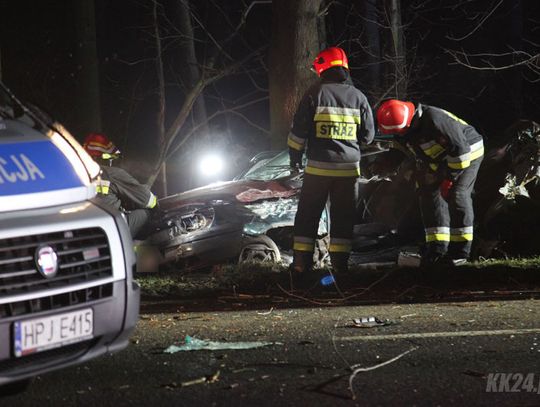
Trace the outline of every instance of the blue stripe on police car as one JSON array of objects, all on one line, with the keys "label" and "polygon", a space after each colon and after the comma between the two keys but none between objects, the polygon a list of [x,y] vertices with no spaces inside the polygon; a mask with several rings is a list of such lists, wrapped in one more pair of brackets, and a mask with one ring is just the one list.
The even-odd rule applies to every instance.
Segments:
[{"label": "blue stripe on police car", "polygon": [[71,164],[63,154],[51,141],[45,140],[19,143],[0,144],[0,195],[14,195],[48,191],[78,187],[83,185]]}]

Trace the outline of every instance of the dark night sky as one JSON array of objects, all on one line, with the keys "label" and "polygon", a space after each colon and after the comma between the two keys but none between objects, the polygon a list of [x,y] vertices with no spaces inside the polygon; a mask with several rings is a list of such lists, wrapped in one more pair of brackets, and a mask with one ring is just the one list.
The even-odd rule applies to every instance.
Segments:
[{"label": "dark night sky", "polygon": [[[446,108],[473,124],[489,138],[495,139],[503,129],[520,117],[540,121],[540,72],[533,74],[525,68],[498,72],[473,70],[454,64],[444,49],[493,53],[508,52],[510,46],[537,54],[540,49],[540,1],[528,0],[480,1],[456,2],[464,6],[450,9],[447,2],[432,0],[428,2],[402,2],[408,5],[427,3],[431,8],[416,9],[404,6],[403,17],[407,25],[407,46],[418,45],[415,54],[414,82],[409,89],[410,94],[424,102]],[[154,55],[148,29],[150,18],[150,0],[96,0],[97,39],[100,69],[103,129],[126,153],[128,165],[135,162],[138,169],[144,168],[145,157],[155,154],[155,143],[149,135],[155,133],[155,72],[153,62],[130,65],[122,61],[146,60]],[[0,44],[3,80],[23,98],[42,106],[62,121],[81,140],[79,116],[76,107],[78,71],[76,57],[76,22],[71,1],[40,2],[27,0],[15,1],[1,0]],[[353,55],[350,63],[355,84],[365,91],[373,104],[376,90],[367,79],[366,57],[355,43],[365,39],[362,19],[350,13],[348,8],[338,4],[331,7],[327,23],[329,44],[339,43]],[[240,103],[266,95],[264,91],[254,86],[252,80],[264,89],[267,85],[266,73],[256,63],[246,68],[252,70],[251,80],[244,73],[227,78],[204,92],[210,114],[224,101]],[[214,144],[227,133],[226,144],[239,144],[247,155],[268,147],[266,135],[236,115],[213,121]],[[248,19],[243,41],[238,41],[232,51],[237,59],[250,48],[268,45],[271,23],[270,5],[262,5],[254,8]],[[226,34],[227,26],[222,15],[216,14],[212,1],[197,1],[197,14],[218,39]],[[269,129],[268,103],[258,103],[243,113],[258,126]],[[237,22],[244,1],[218,2],[233,22]],[[183,95],[175,86],[167,88],[170,108],[180,105]],[[464,40],[457,41],[450,39],[467,36],[485,14],[475,13],[481,10],[490,10],[497,5],[495,12]],[[200,56],[209,46],[206,39],[197,43]],[[177,62],[171,52],[166,68],[172,70]],[[202,38],[202,31],[196,28],[196,34]]]}]

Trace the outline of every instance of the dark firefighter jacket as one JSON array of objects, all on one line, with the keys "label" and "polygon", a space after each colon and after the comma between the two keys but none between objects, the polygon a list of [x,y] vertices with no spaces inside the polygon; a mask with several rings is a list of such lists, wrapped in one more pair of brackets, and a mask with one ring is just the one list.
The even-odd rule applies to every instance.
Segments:
[{"label": "dark firefighter jacket", "polygon": [[96,185],[97,192],[106,203],[118,209],[127,210],[131,210],[149,208],[154,208],[157,203],[157,199],[147,186],[142,184],[123,169],[115,167],[109,167],[101,166],[102,171],[101,178]]},{"label": "dark firefighter jacket", "polygon": [[366,97],[363,93],[346,80],[338,81],[333,78],[323,77],[322,81],[311,87],[303,97],[296,112],[291,130],[288,137],[288,144],[292,160],[299,162],[307,143],[307,161],[305,173],[314,175],[329,176],[355,177],[360,175],[360,142],[371,143],[374,137],[373,121],[372,112]]},{"label": "dark firefighter jacket", "polygon": [[439,108],[418,103],[411,125],[411,129],[403,136],[396,139],[407,144],[414,152],[417,158],[428,164],[432,171],[442,171],[449,179],[454,180],[470,165],[472,161],[482,156],[484,152],[483,140],[481,135],[470,125],[451,113]]}]

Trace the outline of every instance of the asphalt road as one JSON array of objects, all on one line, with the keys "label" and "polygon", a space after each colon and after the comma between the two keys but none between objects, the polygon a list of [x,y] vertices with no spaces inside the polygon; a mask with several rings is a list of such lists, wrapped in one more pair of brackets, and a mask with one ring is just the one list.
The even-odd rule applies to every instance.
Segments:
[{"label": "asphalt road", "polygon": [[[307,301],[291,308],[284,302],[268,302],[247,311],[241,298],[216,301],[210,305],[173,301],[143,304],[141,318],[129,348],[117,354],[100,358],[91,363],[38,377],[25,393],[1,399],[0,406],[120,406],[127,405],[156,406],[264,406],[416,405],[420,406],[447,405],[540,405],[540,301],[535,299],[429,303],[340,306],[320,307]],[[170,354],[162,353],[170,344],[182,344],[186,336],[228,343],[239,341],[266,341],[274,345],[246,350],[202,350]],[[390,320],[392,325],[370,328],[350,327],[352,319],[369,316]]]}]

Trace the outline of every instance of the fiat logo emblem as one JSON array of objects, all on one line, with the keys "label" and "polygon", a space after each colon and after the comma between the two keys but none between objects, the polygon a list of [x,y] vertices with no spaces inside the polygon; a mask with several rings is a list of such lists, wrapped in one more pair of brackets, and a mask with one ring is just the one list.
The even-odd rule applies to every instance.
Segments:
[{"label": "fiat logo emblem", "polygon": [[36,250],[35,257],[35,262],[40,273],[46,278],[51,278],[55,276],[58,270],[58,262],[57,255],[53,248],[49,246],[41,246]]}]

